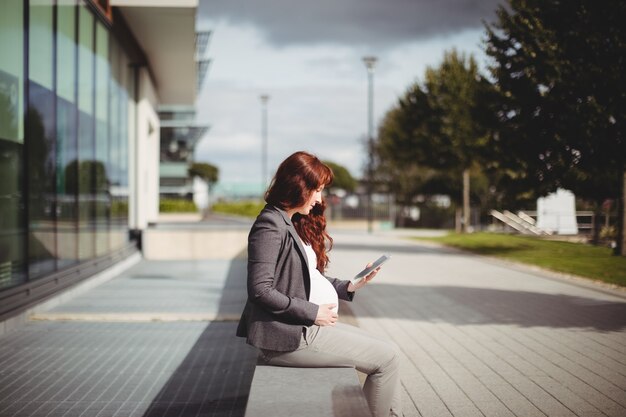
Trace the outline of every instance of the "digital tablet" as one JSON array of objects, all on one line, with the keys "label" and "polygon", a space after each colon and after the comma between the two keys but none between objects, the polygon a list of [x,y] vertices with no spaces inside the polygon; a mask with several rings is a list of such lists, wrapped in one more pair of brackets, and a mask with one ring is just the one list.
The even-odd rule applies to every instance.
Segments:
[{"label": "digital tablet", "polygon": [[375,261],[370,267],[366,268],[357,274],[351,281],[353,284],[357,284],[358,282],[369,274],[388,260],[390,259],[390,255],[383,255]]}]

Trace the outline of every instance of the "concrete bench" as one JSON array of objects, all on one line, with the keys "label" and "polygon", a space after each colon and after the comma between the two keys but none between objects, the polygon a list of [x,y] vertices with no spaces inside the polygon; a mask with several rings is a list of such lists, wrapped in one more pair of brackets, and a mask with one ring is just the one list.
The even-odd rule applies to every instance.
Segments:
[{"label": "concrete bench", "polygon": [[372,417],[365,398],[356,372],[354,368],[300,368],[257,365],[253,379],[245,415],[247,417]]}]

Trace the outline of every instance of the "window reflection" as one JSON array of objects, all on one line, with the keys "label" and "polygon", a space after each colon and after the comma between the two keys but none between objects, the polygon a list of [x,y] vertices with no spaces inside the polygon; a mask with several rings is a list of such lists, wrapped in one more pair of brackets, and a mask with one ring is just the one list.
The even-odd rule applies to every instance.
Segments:
[{"label": "window reflection", "polygon": [[[22,164],[23,158],[22,152],[23,148],[20,143],[0,138],[0,179],[0,211],[2,215],[0,219],[0,289],[20,284],[25,281],[24,254],[24,232],[23,225],[22,180],[20,174],[23,168]],[[0,114],[7,112],[5,104],[6,97],[0,91]]]},{"label": "window reflection", "polygon": [[28,176],[29,209],[28,226],[28,244],[29,276],[33,278],[52,271],[56,268],[55,258],[56,249],[55,226],[56,211],[55,190],[55,170],[54,93],[34,82],[29,82],[29,106],[26,117]]},{"label": "window reflection", "polygon": [[23,49],[24,45],[23,34],[23,0],[5,0],[0,3],[0,26],[2,30],[0,37],[0,199],[0,269],[0,289],[24,283],[26,278],[25,267],[24,188],[23,171],[24,167],[23,144],[24,131],[23,118],[24,93],[23,84]]},{"label": "window reflection", "polygon": [[67,267],[76,263],[78,259],[78,237],[77,233],[78,217],[77,196],[78,192],[77,173],[78,144],[77,139],[76,73],[77,69],[76,53],[77,49],[76,18],[76,7],[72,0],[58,1],[57,12],[56,57],[57,118],[56,173],[57,215],[56,223],[57,251],[57,267],[62,268]]},{"label": "window reflection", "polygon": [[95,215],[96,219],[95,242],[96,256],[105,255],[109,250],[109,226],[111,199],[110,194],[109,161],[109,127],[108,123],[109,113],[109,80],[108,33],[102,24],[97,21],[96,26],[96,41],[95,56],[96,74],[95,85],[96,89],[95,106],[95,151],[94,172]]},{"label": "window reflection", "polygon": [[93,114],[95,101],[94,96],[94,17],[85,6],[81,6],[79,13],[78,82],[78,106],[79,110],[78,123],[78,156],[77,169],[78,191],[78,212],[79,216],[78,231],[78,237],[79,259],[83,260],[95,257],[95,199],[93,179],[93,162],[95,158],[95,126]]},{"label": "window reflection", "polygon": [[[42,0],[27,2],[20,0],[2,0],[0,7],[0,290],[14,286],[123,247],[128,242],[128,194],[129,94],[131,83],[129,60],[107,29],[82,2],[74,0]],[[29,50],[24,51],[24,29],[29,35]],[[28,80],[24,79],[26,61],[28,65]],[[24,6],[29,8],[26,23]]]}]

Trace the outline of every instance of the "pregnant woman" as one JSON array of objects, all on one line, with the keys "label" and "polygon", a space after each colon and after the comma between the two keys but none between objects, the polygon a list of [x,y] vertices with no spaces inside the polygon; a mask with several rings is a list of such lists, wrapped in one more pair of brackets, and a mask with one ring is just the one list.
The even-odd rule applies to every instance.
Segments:
[{"label": "pregnant woman", "polygon": [[338,322],[338,299],[352,301],[354,294],[376,276],[378,268],[354,285],[351,281],[327,277],[324,273],[329,261],[327,251],[332,245],[332,239],[326,231],[325,205],[322,199],[322,190],[333,181],[333,171],[312,154],[297,151],[281,163],[265,196],[267,204],[254,223],[248,236],[248,268],[247,279],[248,299],[238,326],[237,335],[246,338],[248,343],[260,349],[263,360],[270,365],[298,367],[319,367],[352,366],[367,375],[363,390],[373,415],[377,417],[401,416],[400,401],[399,355],[394,345],[371,335],[357,327]]}]

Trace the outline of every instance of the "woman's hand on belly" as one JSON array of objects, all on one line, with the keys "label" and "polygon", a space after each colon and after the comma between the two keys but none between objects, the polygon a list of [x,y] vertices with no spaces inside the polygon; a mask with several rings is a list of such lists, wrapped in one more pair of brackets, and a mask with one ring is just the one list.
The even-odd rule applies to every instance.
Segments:
[{"label": "woman's hand on belly", "polygon": [[323,304],[319,306],[316,321],[315,319],[315,324],[321,326],[334,326],[338,319],[338,314],[333,310],[338,306],[335,304]]}]

